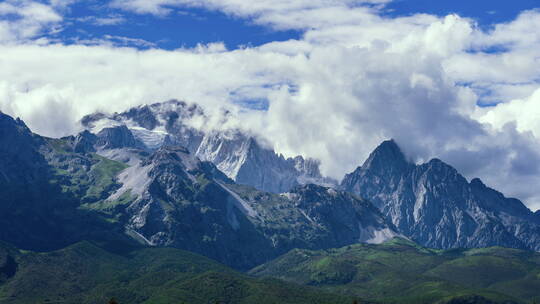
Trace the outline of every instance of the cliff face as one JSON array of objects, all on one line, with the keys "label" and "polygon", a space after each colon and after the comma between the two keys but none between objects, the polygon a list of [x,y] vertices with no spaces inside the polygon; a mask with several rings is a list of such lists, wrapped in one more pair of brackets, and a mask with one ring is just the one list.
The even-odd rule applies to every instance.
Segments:
[{"label": "cliff face", "polygon": [[192,155],[185,148],[170,147],[159,150],[136,166],[127,169],[119,175],[119,182],[124,185],[109,197],[105,204],[115,205],[122,197],[131,196],[124,212],[127,220],[125,224],[128,234],[151,246],[170,246],[194,251],[241,269],[247,269],[295,248],[328,248],[360,242],[381,242],[397,235],[393,227],[386,222],[376,208],[369,203],[346,193],[314,185],[300,186],[288,193],[280,195],[259,191],[251,187],[237,185],[209,162],[203,162]]},{"label": "cliff face", "polygon": [[477,247],[496,246],[540,250],[540,220],[518,200],[504,197],[501,193],[487,187],[478,179],[473,179],[470,183],[453,168],[440,160],[434,159],[424,164],[418,165],[408,162],[395,141],[388,141],[383,143],[374,151],[363,165],[344,178],[341,185],[343,189],[359,195],[373,202],[390,221],[397,227],[398,231],[424,246],[442,249],[464,247],[472,248]]}]

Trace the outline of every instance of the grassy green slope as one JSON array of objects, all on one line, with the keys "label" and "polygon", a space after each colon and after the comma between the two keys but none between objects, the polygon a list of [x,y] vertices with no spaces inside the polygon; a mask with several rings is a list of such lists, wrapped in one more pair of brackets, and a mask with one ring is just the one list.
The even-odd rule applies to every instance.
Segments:
[{"label": "grassy green slope", "polygon": [[48,161],[55,169],[55,174],[51,182],[60,186],[64,195],[69,196],[77,202],[79,212],[111,223],[117,223],[120,219],[123,209],[136,198],[127,192],[115,201],[107,201],[106,199],[117,189],[122,185],[117,182],[117,177],[122,171],[128,167],[126,164],[103,157],[95,153],[86,153],[82,154],[73,152],[64,139],[46,139],[55,152],[48,155]]},{"label": "grassy green slope", "polygon": [[322,287],[326,290],[389,303],[430,303],[443,302],[455,297],[477,295],[496,301],[534,302],[540,300],[540,254],[512,249],[496,248],[442,251],[423,248],[404,240],[396,239],[381,245],[360,244],[337,249],[316,251],[304,250],[294,250],[275,260],[254,269],[250,272],[258,276],[273,277],[300,284]]},{"label": "grassy green slope", "polygon": [[273,279],[256,279],[236,272],[207,258],[181,250],[166,248],[140,248],[122,244],[114,247],[87,242],[81,242],[61,250],[45,253],[25,252],[0,244],[0,303],[108,303],[109,299],[116,298],[119,303],[191,303],[352,303],[352,297],[335,295],[308,287],[298,286]]}]

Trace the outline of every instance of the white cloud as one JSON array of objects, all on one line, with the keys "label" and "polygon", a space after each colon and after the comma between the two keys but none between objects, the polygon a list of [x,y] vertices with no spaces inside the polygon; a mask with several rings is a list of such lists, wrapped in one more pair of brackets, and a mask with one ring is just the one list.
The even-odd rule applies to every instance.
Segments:
[{"label": "white cloud", "polygon": [[78,22],[89,23],[98,26],[106,26],[117,25],[125,23],[127,21],[123,16],[119,15],[112,15],[105,17],[89,16],[81,17],[77,19]]},{"label": "white cloud", "polygon": [[[471,45],[471,49],[475,52],[459,52],[445,61],[445,68],[455,81],[470,83],[478,92],[483,94],[482,99],[487,103],[505,102],[517,98],[524,98],[532,93],[536,88],[540,87],[539,73],[540,69],[540,33],[534,29],[540,27],[540,10],[524,11],[516,20],[507,23],[496,25],[493,30],[486,32],[475,31]],[[495,51],[490,53],[490,49]]]},{"label": "white cloud", "polygon": [[540,87],[526,99],[519,99],[504,103],[499,104],[494,108],[483,115],[479,120],[483,122],[488,123],[499,130],[505,128],[507,124],[515,123],[517,130],[521,132],[525,132],[529,131],[533,133],[536,138],[540,138]]},{"label": "white cloud", "polygon": [[[117,48],[110,46],[53,45],[39,46],[35,45],[1,46],[0,77],[3,90],[0,106],[8,112],[25,117],[37,117],[41,111],[42,101],[29,102],[26,96],[31,95],[33,101],[40,93],[62,91],[62,100],[68,100],[76,106],[75,112],[69,122],[70,127],[59,133],[54,129],[39,127],[35,120],[29,120],[28,124],[38,131],[47,135],[64,135],[75,131],[77,120],[83,115],[96,110],[119,111],[131,106],[145,102],[153,102],[176,98],[214,104],[224,101],[229,92],[236,88],[248,85],[261,86],[271,79],[264,75],[256,76],[265,59],[252,50],[241,52],[224,52],[223,44],[213,44],[206,46],[200,46],[193,50],[180,50],[172,52],[152,49],[147,51],[139,51],[129,48]],[[276,65],[282,56],[269,54],[268,58]],[[44,94],[43,99],[51,100],[51,94]],[[51,118],[44,115],[41,120],[47,120]]]},{"label": "white cloud", "polygon": [[0,3],[0,42],[12,42],[32,38],[46,31],[55,31],[54,25],[58,24],[63,18],[55,10],[52,6],[33,1],[23,0],[8,0]]},{"label": "white cloud", "polygon": [[49,0],[49,2],[52,7],[59,8],[66,8],[75,3],[81,0]]},{"label": "white cloud", "polygon": [[[274,1],[207,0],[203,1],[175,0],[146,1],[128,0],[114,3],[135,12],[165,15],[174,7],[200,6],[275,27],[305,29],[303,39],[269,43],[260,47],[229,50],[219,43],[172,51],[149,49],[144,51],[118,46],[134,43],[121,37],[95,41],[94,46],[50,44],[0,44],[0,110],[23,117],[31,128],[46,135],[64,135],[78,131],[77,119],[93,111],[121,111],[130,106],[175,98],[201,103],[210,111],[226,106],[238,114],[238,119],[231,119],[226,126],[247,129],[288,155],[302,154],[321,159],[324,172],[338,178],[361,163],[372,149],[384,139],[395,138],[415,160],[439,157],[449,162],[470,177],[480,176],[489,185],[525,200],[535,208],[540,208],[540,194],[531,186],[540,183],[540,154],[537,150],[540,128],[535,119],[538,115],[540,39],[526,28],[536,25],[539,14],[534,11],[524,13],[515,21],[497,26],[491,32],[483,32],[470,20],[453,15],[442,18],[429,15],[417,15],[399,18],[380,17],[376,8],[360,6],[367,1],[328,0]],[[245,100],[268,100],[269,111],[255,111],[236,106]],[[506,102],[493,108],[480,108],[476,104],[483,93],[491,98]],[[503,53],[490,53],[485,50],[502,45],[508,50]]]},{"label": "white cloud", "polygon": [[496,45],[502,45],[512,49],[533,49],[535,44],[540,43],[540,32],[533,30],[540,27],[540,9],[535,10],[531,10],[523,12],[519,15],[517,19],[511,22],[496,25],[494,29],[491,32],[484,36],[484,41],[480,40],[480,42]]},{"label": "white cloud", "polygon": [[232,0],[113,0],[110,4],[114,7],[135,12],[141,14],[151,14],[163,16],[171,13],[175,7],[194,7],[220,11],[237,17],[250,18],[255,22],[261,24],[271,25],[277,28],[295,28],[304,29],[321,27],[338,22],[343,23],[350,23],[358,17],[364,16],[368,9],[365,5],[374,5],[387,3],[391,0],[298,0],[294,1],[282,0],[264,0],[254,1]]}]

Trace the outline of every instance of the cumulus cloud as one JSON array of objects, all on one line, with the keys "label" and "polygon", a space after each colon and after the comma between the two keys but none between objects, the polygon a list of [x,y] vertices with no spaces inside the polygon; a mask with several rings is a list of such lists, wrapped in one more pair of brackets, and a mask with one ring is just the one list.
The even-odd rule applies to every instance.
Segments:
[{"label": "cumulus cloud", "polygon": [[533,93],[540,85],[538,76],[540,68],[539,54],[540,34],[535,29],[540,26],[540,11],[536,10],[524,11],[516,20],[510,22],[497,25],[491,30],[487,32],[476,32],[469,51],[456,54],[445,62],[445,70],[457,81],[470,84],[481,96],[481,102],[489,104],[504,102],[517,98],[525,98]]},{"label": "cumulus cloud", "polygon": [[[121,111],[131,106],[174,98],[202,104],[209,112],[225,106],[235,114],[225,127],[245,129],[287,156],[300,154],[321,159],[324,173],[339,178],[359,165],[383,139],[395,138],[413,160],[421,161],[437,156],[455,166],[470,178],[479,176],[489,185],[525,200],[533,208],[540,208],[540,194],[531,186],[540,183],[538,142],[540,126],[535,119],[540,98],[538,79],[540,40],[528,27],[535,26],[539,15],[537,11],[526,12],[513,21],[483,32],[470,20],[451,15],[442,18],[429,15],[418,15],[396,18],[382,17],[378,11],[386,1],[323,0],[307,1],[155,0],[150,1],[118,0],[111,5],[139,13],[165,15],[175,9],[195,6],[216,10],[281,29],[302,29],[304,33],[302,39],[270,43],[257,47],[229,50],[221,43],[202,45],[192,49],[160,50],[151,45],[145,50],[119,46],[121,38],[115,43],[103,42],[69,45],[46,43],[0,44],[0,110],[21,117],[37,132],[52,137],[78,132],[78,118],[95,111]],[[495,107],[479,107],[478,103],[494,101],[501,103]],[[263,105],[258,109],[249,108],[254,103]]]},{"label": "cumulus cloud", "polygon": [[540,138],[540,89],[539,87],[529,98],[513,100],[509,102],[499,104],[495,107],[484,114],[484,115],[478,119],[483,122],[488,123],[499,130],[504,128],[509,124],[515,124],[516,129],[521,132],[525,132],[529,131],[533,133],[536,138]]},{"label": "cumulus cloud", "polygon": [[[36,131],[53,136],[65,135],[76,131],[77,121],[84,115],[97,110],[106,111],[119,111],[144,102],[149,103],[175,98],[215,105],[227,101],[228,93],[234,89],[249,85],[255,87],[262,86],[271,80],[268,75],[256,75],[264,60],[269,60],[278,66],[282,56],[270,54],[261,57],[255,50],[235,52],[225,52],[223,44],[213,44],[188,50],[167,51],[154,49],[142,51],[131,48],[120,48],[102,45],[93,46],[75,45],[50,45],[42,46],[29,44],[16,46],[0,46],[3,59],[0,63],[1,105],[6,112],[25,117],[37,117],[42,110],[42,104],[24,98],[31,95],[35,97],[40,96],[36,92],[61,92],[60,96],[74,105],[74,115],[69,118],[70,127],[59,133],[55,129],[39,128],[34,118],[28,122]],[[55,119],[46,115],[42,115],[41,120]],[[59,102],[55,111],[63,112]],[[42,99],[52,99],[50,94]]]},{"label": "cumulus cloud", "polygon": [[51,5],[44,4],[36,1],[20,0],[8,0],[0,3],[0,42],[10,42],[28,39],[36,36],[45,32],[55,31],[55,26],[63,19],[61,15],[56,12],[55,8]]}]

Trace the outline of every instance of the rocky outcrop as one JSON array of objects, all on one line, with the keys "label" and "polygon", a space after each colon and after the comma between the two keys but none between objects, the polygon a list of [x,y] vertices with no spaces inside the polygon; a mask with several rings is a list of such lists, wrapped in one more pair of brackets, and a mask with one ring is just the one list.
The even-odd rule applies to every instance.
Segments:
[{"label": "rocky outcrop", "polygon": [[135,138],[132,133],[124,124],[120,126],[112,127],[103,129],[97,134],[97,138],[95,144],[98,148],[103,150],[108,149],[131,148],[135,148],[144,149],[145,147],[143,143]]},{"label": "rocky outcrop", "polygon": [[96,151],[95,147],[97,140],[98,142],[98,137],[95,135],[86,130],[74,137],[73,142],[73,148],[74,152],[79,153],[85,153],[94,152]]},{"label": "rocky outcrop", "polygon": [[252,187],[237,185],[209,162],[204,162],[191,155],[186,148],[168,147],[159,150],[136,166],[129,168],[120,174],[119,182],[123,184],[107,201],[113,204],[127,194],[134,199],[125,210],[127,233],[151,246],[171,246],[197,252],[240,269],[247,269],[284,253],[293,248],[328,248],[362,242],[378,243],[397,235],[392,225],[387,223],[377,209],[367,202],[350,194],[315,185],[298,186],[291,191],[281,195],[258,191]]},{"label": "rocky outcrop", "polygon": [[[103,132],[97,127],[110,126],[126,126],[140,143],[147,149],[156,150],[164,146],[181,146],[186,148],[202,160],[212,162],[230,178],[239,183],[253,186],[261,190],[279,193],[287,191],[297,185],[310,183],[314,183],[328,186],[337,184],[334,180],[322,176],[319,171],[319,163],[312,159],[305,159],[300,156],[293,158],[286,158],[271,149],[263,147],[256,139],[237,130],[203,132],[192,127],[188,122],[193,118],[207,119],[201,108],[195,105],[189,105],[183,102],[171,101],[137,107],[122,113],[116,113],[112,115],[98,114],[89,115],[82,119],[83,126],[95,132]],[[110,144],[104,147],[111,150]],[[131,142],[131,146],[136,145]]]},{"label": "rocky outcrop", "polygon": [[516,199],[507,198],[502,194],[486,186],[478,179],[473,179],[470,183],[452,167],[438,159],[419,165],[409,162],[394,141],[385,141],[369,157],[363,165],[345,177],[341,184],[342,188],[370,200],[397,228],[402,234],[427,247],[449,249],[447,248],[500,246],[525,249],[540,250],[540,221],[523,203]]}]

